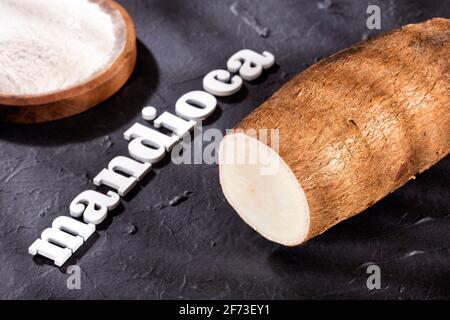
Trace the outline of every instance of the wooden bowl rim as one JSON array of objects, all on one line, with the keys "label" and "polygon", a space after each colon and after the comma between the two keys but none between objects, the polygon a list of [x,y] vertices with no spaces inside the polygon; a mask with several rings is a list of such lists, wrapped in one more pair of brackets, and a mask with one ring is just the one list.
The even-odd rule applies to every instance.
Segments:
[{"label": "wooden bowl rim", "polygon": [[86,93],[106,82],[116,73],[116,64],[125,58],[135,48],[136,34],[133,22],[126,10],[119,4],[112,0],[94,0],[94,2],[101,6],[107,6],[118,12],[119,12],[125,26],[125,42],[121,50],[107,67],[93,75],[93,76],[84,82],[69,88],[42,94],[34,95],[9,95],[0,93],[0,105],[21,107],[22,106],[32,107],[33,106],[39,106],[69,99]]}]

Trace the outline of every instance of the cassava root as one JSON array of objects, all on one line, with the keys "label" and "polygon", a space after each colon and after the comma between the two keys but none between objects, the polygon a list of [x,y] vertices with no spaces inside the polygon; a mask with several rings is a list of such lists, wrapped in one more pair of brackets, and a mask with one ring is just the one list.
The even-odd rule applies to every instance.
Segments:
[{"label": "cassava root", "polygon": [[[236,130],[224,138],[219,149],[219,168],[221,185],[226,198],[241,217],[251,226],[269,240],[285,245],[297,245],[320,234],[339,222],[361,212],[446,156],[450,149],[450,20],[437,18],[422,23],[406,26],[366,42],[359,43],[314,65],[291,80],[263,104],[237,125]],[[277,129],[279,133],[279,148],[278,153],[246,132],[255,129]],[[236,152],[253,152],[257,146],[262,150],[258,163],[232,163],[225,161],[225,155]],[[279,165],[276,174],[261,175],[261,163],[269,161]]]}]

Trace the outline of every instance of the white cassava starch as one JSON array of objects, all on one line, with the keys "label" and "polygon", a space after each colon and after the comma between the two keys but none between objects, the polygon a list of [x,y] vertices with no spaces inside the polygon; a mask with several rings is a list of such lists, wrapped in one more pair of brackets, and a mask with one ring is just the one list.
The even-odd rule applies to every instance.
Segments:
[{"label": "white cassava starch", "polygon": [[84,0],[0,0],[0,94],[23,95],[38,95],[69,88],[86,81],[109,64],[121,49],[116,37],[116,27],[112,17],[101,9],[97,4]]}]

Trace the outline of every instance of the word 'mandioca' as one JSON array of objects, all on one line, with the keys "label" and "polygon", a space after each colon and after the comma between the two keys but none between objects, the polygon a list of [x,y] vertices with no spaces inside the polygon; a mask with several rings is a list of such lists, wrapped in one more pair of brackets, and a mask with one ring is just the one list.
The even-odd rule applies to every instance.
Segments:
[{"label": "word 'mandioca'", "polygon": [[192,91],[185,94],[176,102],[175,114],[164,112],[156,118],[156,110],[151,107],[147,107],[142,110],[143,120],[152,121],[155,128],[164,127],[172,132],[170,136],[148,126],[138,123],[133,124],[124,134],[124,138],[129,142],[128,146],[129,156],[118,156],[111,160],[108,164],[93,180],[96,186],[106,185],[114,190],[104,194],[94,190],[86,190],[80,193],[71,203],[69,209],[71,217],[65,216],[57,217],[53,222],[51,227],[44,230],[39,238],[27,249],[31,255],[41,255],[54,261],[55,265],[62,266],[83,244],[96,230],[96,226],[104,221],[108,213],[119,205],[120,198],[126,195],[152,169],[152,165],[162,160],[170,150],[195,128],[199,122],[206,119],[215,111],[217,104],[216,96],[229,96],[239,91],[243,84],[243,80],[251,81],[256,79],[262,74],[263,70],[271,67],[275,61],[274,56],[268,52],[261,54],[245,49],[234,54],[227,62],[227,70],[213,70],[203,78],[203,91]]}]

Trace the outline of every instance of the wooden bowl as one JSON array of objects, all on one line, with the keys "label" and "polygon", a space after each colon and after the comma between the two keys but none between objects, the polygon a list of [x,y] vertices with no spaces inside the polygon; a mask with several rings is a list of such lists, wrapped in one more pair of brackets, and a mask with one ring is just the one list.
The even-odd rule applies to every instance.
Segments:
[{"label": "wooden bowl", "polygon": [[109,66],[98,72],[85,82],[70,88],[40,95],[5,95],[0,93],[0,121],[18,123],[37,123],[50,121],[65,118],[85,111],[97,105],[110,97],[115,93],[123,86],[130,76],[135,66],[137,53],[136,44],[136,35],[134,26],[130,17],[123,7],[111,0],[90,0],[93,2],[98,3],[105,12],[115,16],[114,22],[122,18],[121,26],[116,28],[117,35],[124,43],[122,48]]}]

